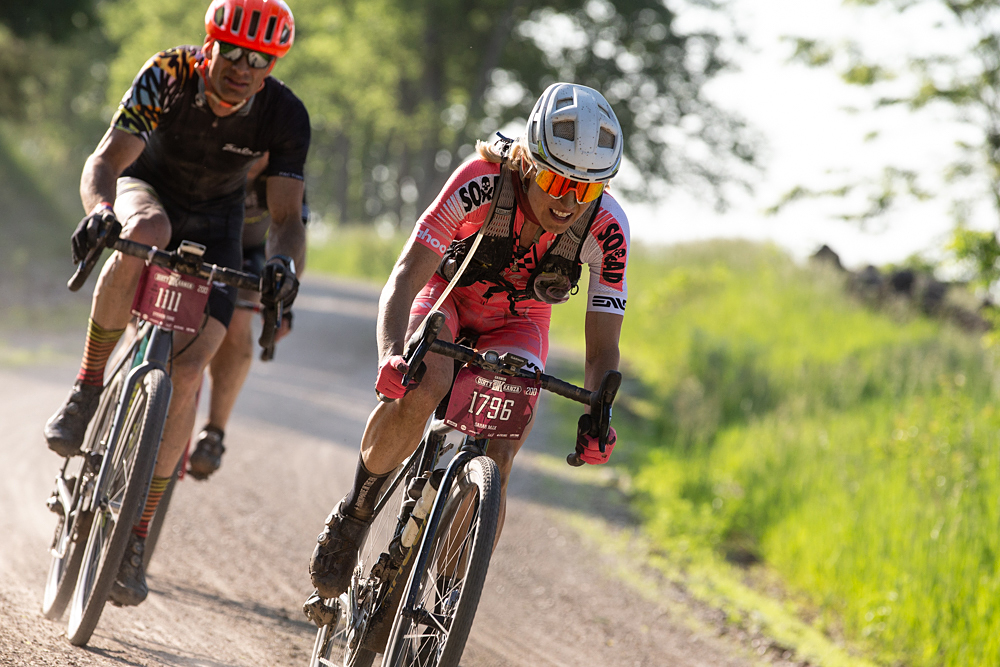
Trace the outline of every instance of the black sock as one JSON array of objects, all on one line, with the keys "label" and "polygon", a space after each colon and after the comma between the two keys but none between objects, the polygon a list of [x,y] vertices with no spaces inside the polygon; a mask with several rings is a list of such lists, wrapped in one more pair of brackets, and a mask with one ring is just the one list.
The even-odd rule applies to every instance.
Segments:
[{"label": "black sock", "polygon": [[381,489],[390,478],[391,472],[380,475],[374,475],[364,466],[363,458],[359,456],[354,485],[344,500],[341,506],[342,511],[358,519],[366,521],[370,520],[374,514],[374,508],[380,496]]}]

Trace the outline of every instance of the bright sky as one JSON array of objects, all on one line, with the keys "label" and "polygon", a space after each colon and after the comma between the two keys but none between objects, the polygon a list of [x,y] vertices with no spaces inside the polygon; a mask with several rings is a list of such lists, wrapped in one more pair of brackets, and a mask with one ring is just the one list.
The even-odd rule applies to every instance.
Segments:
[{"label": "bright sky", "polygon": [[[870,109],[866,92],[842,83],[833,72],[786,62],[794,47],[782,36],[802,36],[836,43],[848,40],[859,42],[868,53],[900,61],[904,53],[919,53],[924,44],[961,50],[968,43],[957,29],[945,34],[931,29],[935,21],[949,19],[934,3],[902,16],[889,10],[843,6],[838,0],[733,0],[733,9],[739,26],[749,38],[750,53],[742,61],[742,72],[726,75],[713,83],[710,93],[723,107],[738,111],[766,135],[765,170],[752,196],[738,197],[727,214],[716,214],[709,205],[680,192],[658,206],[626,205],[635,239],[671,243],[710,238],[735,237],[774,241],[801,260],[826,242],[850,268],[902,260],[913,253],[933,251],[943,245],[952,226],[945,200],[908,206],[867,231],[832,217],[847,209],[843,202],[811,200],[792,204],[776,216],[766,217],[761,213],[797,184],[818,190],[864,175],[877,178],[886,164],[938,175],[941,167],[957,154],[953,145],[960,136],[973,141],[976,137],[947,118],[944,111],[917,117],[902,109],[883,110],[877,114],[848,112],[845,108]],[[864,136],[877,129],[879,140],[865,143]]]}]

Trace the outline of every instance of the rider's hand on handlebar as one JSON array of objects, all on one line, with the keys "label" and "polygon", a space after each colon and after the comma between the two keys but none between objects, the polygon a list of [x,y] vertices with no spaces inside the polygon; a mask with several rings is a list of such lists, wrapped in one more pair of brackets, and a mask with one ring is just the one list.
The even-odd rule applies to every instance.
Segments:
[{"label": "rider's hand on handlebar", "polygon": [[81,220],[71,238],[71,249],[73,263],[78,264],[84,260],[91,249],[95,247],[101,230],[116,220],[114,212],[110,204],[105,201],[95,206],[91,212]]},{"label": "rider's hand on handlebar", "polygon": [[590,435],[592,424],[591,415],[585,414],[580,417],[578,424],[578,433],[576,447],[576,453],[582,461],[594,465],[603,464],[608,461],[616,443],[616,431],[610,425],[604,453],[602,454],[600,450],[598,437]]},{"label": "rider's hand on handlebar", "polygon": [[299,282],[295,275],[294,264],[293,260],[283,255],[276,255],[267,260],[261,275],[261,303],[268,307],[274,307],[277,302],[282,301],[284,311],[288,310],[294,301],[297,294]]},{"label": "rider's hand on handlebar", "polygon": [[401,399],[408,391],[416,386],[417,382],[412,380],[404,387],[402,383],[405,374],[409,371],[409,367],[405,359],[399,355],[393,355],[388,358],[379,369],[375,387],[377,392],[388,399]]}]

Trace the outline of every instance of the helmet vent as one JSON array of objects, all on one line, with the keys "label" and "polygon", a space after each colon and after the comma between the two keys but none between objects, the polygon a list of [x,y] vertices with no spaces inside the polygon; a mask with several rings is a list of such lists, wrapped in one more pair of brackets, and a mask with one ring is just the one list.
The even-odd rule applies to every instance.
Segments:
[{"label": "helmet vent", "polygon": [[599,131],[598,144],[598,148],[603,148],[614,149],[616,139],[615,135],[606,129],[601,127]]},{"label": "helmet vent", "polygon": [[251,14],[250,21],[247,33],[247,39],[251,40],[255,39],[258,31],[261,12],[255,9]]},{"label": "helmet vent", "polygon": [[287,43],[292,35],[287,23],[283,26],[279,41],[279,44],[283,45]]},{"label": "helmet vent", "polygon": [[562,121],[560,122],[553,123],[552,130],[554,136],[566,140],[571,141],[575,140],[575,121]]},{"label": "helmet vent", "polygon": [[271,16],[268,20],[264,36],[264,43],[270,43],[272,39],[276,25],[277,21],[277,16]]},{"label": "helmet vent", "polygon": [[574,101],[572,97],[567,97],[565,98],[561,98],[556,101],[555,109],[557,110],[562,108],[568,106],[572,105],[573,101]]},{"label": "helmet vent", "polygon": [[235,7],[231,29],[231,33],[238,34],[239,32],[243,15],[243,7],[238,6]]},{"label": "helmet vent", "polygon": [[216,11],[214,15],[214,21],[218,27],[222,27],[224,23],[225,15],[225,8],[220,6]]}]

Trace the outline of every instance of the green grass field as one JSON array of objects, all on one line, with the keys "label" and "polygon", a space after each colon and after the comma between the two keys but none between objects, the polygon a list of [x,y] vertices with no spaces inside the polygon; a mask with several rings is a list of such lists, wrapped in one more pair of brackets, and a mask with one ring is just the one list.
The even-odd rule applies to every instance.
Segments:
[{"label": "green grass field", "polygon": [[[662,249],[637,248],[629,267],[630,299],[621,345],[628,384],[615,420],[621,443],[614,457],[630,478],[633,501],[666,564],[683,577],[709,566],[709,575],[742,587],[747,579],[777,577],[784,597],[783,608],[804,617],[835,644],[845,644],[880,665],[1000,665],[1000,411],[994,408],[998,392],[993,356],[977,339],[900,308],[878,313],[846,294],[842,277],[821,268],[797,266],[776,248],[740,242],[717,242]],[[553,337],[560,344],[582,350],[583,298],[554,310]],[[819,651],[818,664],[847,664],[841,658],[825,660]],[[356,256],[346,243],[337,243],[337,252]]]}]

